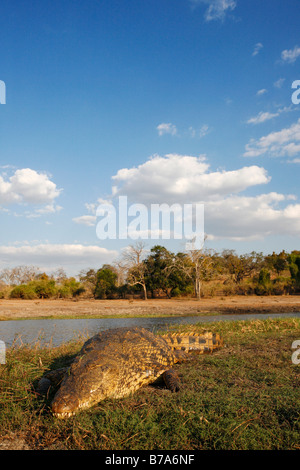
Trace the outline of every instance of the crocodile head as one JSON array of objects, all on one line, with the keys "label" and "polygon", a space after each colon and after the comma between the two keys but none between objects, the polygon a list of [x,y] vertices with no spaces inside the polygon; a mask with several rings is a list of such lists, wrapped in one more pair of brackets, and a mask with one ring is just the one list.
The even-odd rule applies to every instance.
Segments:
[{"label": "crocodile head", "polygon": [[51,404],[51,408],[54,415],[59,418],[63,418],[71,416],[80,410],[88,408],[99,402],[107,397],[112,396],[117,386],[119,371],[116,363],[112,358],[107,359],[103,358],[99,359],[97,352],[81,356],[76,359],[70,368],[68,373],[63,380],[60,388],[56,394]]}]

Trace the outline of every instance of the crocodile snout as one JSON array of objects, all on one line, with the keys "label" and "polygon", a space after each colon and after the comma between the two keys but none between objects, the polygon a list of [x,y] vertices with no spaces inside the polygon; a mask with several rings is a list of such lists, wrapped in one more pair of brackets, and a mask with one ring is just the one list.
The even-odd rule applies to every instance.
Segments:
[{"label": "crocodile snout", "polygon": [[71,416],[75,414],[76,410],[78,410],[79,406],[79,400],[71,396],[67,396],[69,397],[60,397],[54,398],[54,399],[51,404],[51,407],[53,415],[59,418],[62,418]]}]

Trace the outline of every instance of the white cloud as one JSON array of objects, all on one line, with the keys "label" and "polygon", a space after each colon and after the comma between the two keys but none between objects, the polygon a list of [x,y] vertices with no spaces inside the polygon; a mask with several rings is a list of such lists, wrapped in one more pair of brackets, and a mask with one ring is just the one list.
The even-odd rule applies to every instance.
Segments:
[{"label": "white cloud", "polygon": [[282,50],[281,57],[284,62],[290,63],[294,63],[296,60],[300,55],[300,47],[296,46],[292,49],[286,50]]},{"label": "white cloud", "polygon": [[300,153],[300,118],[298,121],[289,127],[277,132],[273,132],[267,135],[262,137],[258,140],[252,139],[250,141],[246,146],[244,156],[247,157],[255,157],[267,154],[270,156],[281,157],[287,156],[288,157],[292,157]]},{"label": "white cloud", "polygon": [[197,157],[187,155],[169,154],[164,156],[155,155],[137,167],[120,169],[112,178],[115,184],[114,197],[124,195],[128,196],[128,204],[135,203],[141,203],[148,206],[152,203],[178,204],[203,202],[205,209],[205,231],[211,239],[250,240],[259,239],[278,234],[293,236],[300,236],[300,204],[295,203],[296,197],[292,195],[286,195],[273,192],[261,194],[254,196],[246,196],[241,193],[249,188],[268,183],[271,179],[265,169],[257,166],[248,166],[234,170],[212,171],[205,155]]},{"label": "white cloud", "polygon": [[271,235],[282,235],[295,236],[299,237],[300,233],[300,204],[289,204],[282,208],[278,206],[291,199],[295,198],[273,192],[268,194],[263,194],[255,197],[233,196],[215,201],[208,202],[205,206],[205,229],[210,235],[210,239],[223,239],[225,238],[239,241],[244,240],[248,240],[261,239]]},{"label": "white cloud", "polygon": [[[134,173],[128,173],[129,178],[118,192],[118,194],[127,194],[130,199],[134,199],[138,202],[180,203],[204,201],[205,211],[205,232],[209,234],[210,238],[219,239],[246,240],[262,238],[272,234],[300,235],[300,204],[289,203],[294,197],[273,192],[251,197],[238,194],[246,189],[270,181],[265,170],[255,166],[242,168],[234,171],[210,172],[208,164],[202,159],[198,160],[194,157],[174,155],[163,157],[157,157],[138,167]],[[158,172],[158,168],[162,169],[158,175],[165,175],[157,181],[154,175]],[[280,205],[286,205],[281,209]]]},{"label": "white cloud", "polygon": [[205,137],[207,134],[211,132],[211,128],[208,125],[204,124],[204,126],[203,124],[199,130],[197,130],[191,126],[188,131],[190,136],[194,138],[198,137],[201,138]]},{"label": "white cloud", "polygon": [[125,168],[120,170],[112,178],[116,183],[115,196],[126,195],[134,202],[151,203],[195,202],[232,193],[236,193],[254,185],[267,183],[269,178],[265,169],[255,166],[246,167],[231,171],[209,171],[210,166],[203,155],[199,157],[168,154],[163,157],[156,155],[137,167],[129,169]]},{"label": "white cloud", "polygon": [[[203,124],[200,128],[196,129],[195,127],[191,126],[186,130],[182,130],[181,136],[186,136],[194,138],[202,138],[212,131],[210,130],[212,130],[207,124]],[[173,135],[171,136],[180,135],[177,128],[175,124],[170,123],[160,123],[156,128],[160,137],[166,134]]]},{"label": "white cloud", "polygon": [[279,113],[260,112],[258,115],[252,118],[251,118],[246,122],[249,124],[255,124],[255,125],[266,121],[278,116],[279,116]]},{"label": "white cloud", "polygon": [[171,123],[162,123],[157,126],[157,128],[159,136],[166,134],[176,135],[177,134],[177,130],[176,126]]},{"label": "white cloud", "polygon": [[77,217],[76,217],[72,219],[75,223],[84,225],[89,226],[94,226],[96,223],[96,216],[90,215],[85,215]]},{"label": "white cloud", "polygon": [[263,44],[261,43],[257,43],[254,48],[254,50],[252,54],[252,56],[256,56],[260,51],[263,47]]},{"label": "white cloud", "polygon": [[278,108],[277,112],[276,113],[264,112],[260,111],[256,117],[251,118],[246,122],[249,124],[259,124],[278,116],[283,113],[289,112],[294,110],[297,108],[292,105],[291,106],[287,106],[282,108]]},{"label": "white cloud", "polygon": [[263,95],[263,94],[267,93],[267,89],[261,89],[257,91],[256,95],[259,96]]},{"label": "white cloud", "polygon": [[226,15],[229,11],[233,11],[236,7],[237,3],[235,0],[191,0],[194,7],[201,4],[209,5],[205,13],[205,21],[218,20],[224,20]]},{"label": "white cloud", "polygon": [[40,209],[36,209],[36,213],[41,214],[48,214],[60,211],[62,208],[61,206],[52,204],[49,204]]},{"label": "white cloud", "polygon": [[98,268],[105,263],[111,263],[118,255],[117,251],[112,250],[108,250],[102,247],[95,245],[85,246],[81,244],[47,244],[45,243],[32,245],[28,244],[24,244],[20,246],[0,246],[0,256],[1,264],[6,266],[19,265],[21,264],[41,266],[43,270],[52,269],[50,268],[63,266],[67,269],[78,269],[92,267]]},{"label": "white cloud", "polygon": [[3,176],[0,176],[0,204],[6,205],[15,203],[20,204],[20,203],[41,204],[53,204],[54,199],[58,197],[61,191],[57,187],[55,183],[49,179],[48,175],[44,173],[39,173],[36,171],[29,168],[17,169],[12,176],[5,180]]},{"label": "white cloud", "polygon": [[267,183],[271,180],[265,169],[257,166],[246,167],[231,171],[211,171],[208,163],[204,157],[183,156],[171,154],[164,157],[156,156],[134,169],[120,170],[121,179],[118,172],[113,178],[119,186],[115,195],[127,195],[129,199],[135,202],[152,203],[186,203],[203,201],[205,208],[205,231],[211,239],[249,240],[267,237],[272,234],[300,235],[300,204],[291,203],[296,197],[273,192],[254,196],[245,196],[240,193],[251,187]]},{"label": "white cloud", "polygon": [[285,82],[285,78],[281,78],[279,79],[275,82],[274,83],[274,87],[276,88],[280,88],[282,87],[284,82]]},{"label": "white cloud", "polygon": [[210,130],[209,126],[205,124],[206,125],[203,125],[200,129],[199,133],[199,137],[201,138],[207,135],[210,131]]}]

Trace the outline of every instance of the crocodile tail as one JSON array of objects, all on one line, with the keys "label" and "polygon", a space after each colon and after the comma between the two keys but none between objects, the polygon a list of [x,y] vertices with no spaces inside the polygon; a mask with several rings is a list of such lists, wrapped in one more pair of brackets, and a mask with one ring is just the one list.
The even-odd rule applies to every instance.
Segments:
[{"label": "crocodile tail", "polygon": [[220,348],[224,344],[218,333],[215,333],[207,331],[201,334],[195,332],[189,333],[175,333],[163,335],[164,339],[173,350],[179,350],[189,352],[202,353],[207,352],[211,352],[216,349]]}]

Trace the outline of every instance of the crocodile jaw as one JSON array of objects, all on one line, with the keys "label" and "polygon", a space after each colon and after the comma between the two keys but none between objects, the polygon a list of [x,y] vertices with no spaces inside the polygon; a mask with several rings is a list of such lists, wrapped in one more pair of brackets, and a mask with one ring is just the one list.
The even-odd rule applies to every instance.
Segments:
[{"label": "crocodile jaw", "polygon": [[80,405],[79,406],[76,410],[72,411],[63,411],[63,408],[62,411],[54,411],[55,407],[54,410],[52,407],[52,412],[53,416],[59,419],[62,419],[74,416],[79,412],[84,409],[90,408],[92,406],[91,403],[82,403],[84,404]]},{"label": "crocodile jaw", "polygon": [[70,417],[75,415],[75,412],[53,412],[53,416],[59,419],[62,419]]},{"label": "crocodile jaw", "polygon": [[85,401],[80,402],[78,399],[74,401],[67,396],[61,397],[54,397],[52,404],[51,402],[52,414],[57,418],[62,419],[67,418],[73,416],[82,410],[87,409],[99,402],[101,400],[93,400],[89,399]]}]

